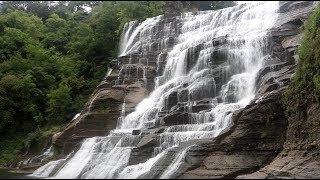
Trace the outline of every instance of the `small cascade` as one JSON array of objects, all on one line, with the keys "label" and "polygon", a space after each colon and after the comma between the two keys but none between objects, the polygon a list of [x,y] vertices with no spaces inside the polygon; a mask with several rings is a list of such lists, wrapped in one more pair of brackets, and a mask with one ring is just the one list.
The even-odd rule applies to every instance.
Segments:
[{"label": "small cascade", "polygon": [[152,38],[148,35],[152,34],[152,31],[155,26],[157,23],[162,17],[163,16],[156,16],[158,17],[150,18],[149,18],[141,23],[130,33],[133,26],[134,25],[136,21],[131,22],[126,26],[129,28],[125,29],[125,31],[124,36],[121,37],[122,41],[119,52],[120,55],[118,56],[124,56],[130,53],[133,53],[138,51],[141,45],[141,41],[137,41],[138,39],[142,39],[143,37]]},{"label": "small cascade", "polygon": [[183,168],[185,170],[189,167],[182,167],[185,165],[182,163],[184,158],[185,158],[187,153],[189,149],[190,148],[185,148],[181,153],[177,153],[176,157],[175,158],[172,163],[168,166],[161,176],[160,179],[165,179],[174,178],[176,177],[173,177],[179,169]]},{"label": "small cascade", "polygon": [[99,93],[96,93],[93,98],[92,97],[88,107],[88,112],[92,110],[93,103],[95,100],[99,95]]},{"label": "small cascade", "polygon": [[77,113],[73,118],[71,121],[71,122],[77,119],[81,114],[82,113]]},{"label": "small cascade", "polygon": [[23,165],[33,164],[35,163],[39,163],[43,162],[47,160],[54,155],[54,150],[53,146],[50,146],[50,147],[44,150],[42,154],[36,156],[28,159],[27,160],[22,162]]},{"label": "small cascade", "polygon": [[134,27],[137,23],[137,21],[133,21],[129,22],[124,25],[124,29],[121,35],[121,39],[119,45],[120,43],[118,55],[121,55],[125,49],[126,48],[126,44],[128,41],[128,40],[131,36],[132,31]]},{"label": "small cascade", "polygon": [[[46,160],[54,155],[54,150],[53,146],[50,146],[46,151],[45,149],[44,153],[34,158],[38,158],[40,161],[41,162],[45,161]],[[31,162],[35,160],[33,159],[31,159],[30,163],[33,163]]]},{"label": "small cascade", "polygon": [[145,86],[146,88],[148,84],[147,73],[147,69],[149,66],[149,62],[147,58],[146,61],[146,66],[143,67],[143,79]]},{"label": "small cascade", "polygon": [[70,153],[66,158],[57,160],[55,161],[51,161],[43,166],[34,171],[31,175],[27,175],[33,177],[35,176],[36,177],[42,178],[51,176],[58,171],[66,160],[69,159],[70,156],[74,154],[72,153]]},{"label": "small cascade", "polygon": [[119,118],[118,119],[117,123],[117,127],[120,127],[124,118],[125,118],[125,113],[126,103],[124,99],[124,103],[123,101],[121,108],[122,106],[121,110],[121,114]]},{"label": "small cascade", "polygon": [[[202,11],[194,13],[189,12],[175,18],[169,22],[162,16],[149,18],[142,22],[134,21],[126,24],[121,38],[119,55],[122,65],[117,84],[123,84],[125,79],[128,75],[138,79],[142,78],[145,84],[151,84],[146,66],[148,68],[153,61],[156,66],[156,76],[154,80],[154,90],[135,107],[134,111],[126,115],[125,108],[127,102],[123,102],[121,114],[119,118],[117,127],[104,137],[96,137],[85,139],[79,150],[73,154],[67,159],[50,162],[34,172],[32,176],[60,178],[176,178],[191,165],[185,162],[189,151],[196,141],[212,139],[228,131],[233,124],[232,116],[235,111],[245,107],[253,100],[256,93],[255,82],[258,71],[262,68],[264,58],[269,52],[267,48],[268,38],[268,31],[273,25],[277,18],[278,2],[256,2],[258,3],[243,4],[215,11]],[[89,106],[91,110],[94,97]],[[141,69],[141,64],[145,64],[142,72]],[[148,60],[142,62],[139,58]]]}]

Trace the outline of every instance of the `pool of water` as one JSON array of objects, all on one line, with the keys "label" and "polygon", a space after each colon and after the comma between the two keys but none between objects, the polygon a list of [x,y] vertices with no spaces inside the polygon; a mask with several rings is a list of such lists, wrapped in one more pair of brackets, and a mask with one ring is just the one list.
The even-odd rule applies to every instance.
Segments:
[{"label": "pool of water", "polygon": [[11,171],[7,169],[0,169],[0,179],[32,179],[31,177],[25,176],[28,175],[28,173],[16,172]]}]

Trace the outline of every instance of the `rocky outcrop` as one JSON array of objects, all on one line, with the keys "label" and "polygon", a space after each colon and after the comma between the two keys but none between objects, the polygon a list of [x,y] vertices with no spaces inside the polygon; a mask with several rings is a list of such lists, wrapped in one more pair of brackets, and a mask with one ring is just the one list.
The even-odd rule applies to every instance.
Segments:
[{"label": "rocky outcrop", "polygon": [[[97,136],[102,136],[108,134],[108,132],[116,127],[118,118],[121,116],[121,113],[128,113],[132,111],[137,104],[148,95],[148,91],[143,84],[138,81],[128,84],[116,85],[114,84],[118,77],[113,74],[111,74],[100,84],[90,99],[85,108],[76,119],[73,119],[62,132],[57,133],[53,138],[53,142],[54,146],[61,150],[62,154],[68,154],[85,138]],[[123,104],[125,101],[125,108],[123,112]]]},{"label": "rocky outcrop", "polygon": [[259,179],[274,178],[278,179],[280,178],[303,179],[308,179],[310,178],[315,179],[319,179],[320,175],[319,150],[312,151],[308,150],[293,150],[286,152],[282,152],[269,164],[258,171],[250,174],[241,175],[236,178],[241,179]]}]

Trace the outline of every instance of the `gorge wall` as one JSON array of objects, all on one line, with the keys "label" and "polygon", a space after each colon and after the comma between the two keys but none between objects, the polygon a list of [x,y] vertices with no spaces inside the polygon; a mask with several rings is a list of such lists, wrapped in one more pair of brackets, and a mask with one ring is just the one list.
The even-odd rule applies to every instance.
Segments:
[{"label": "gorge wall", "polygon": [[[302,35],[299,29],[308,17],[316,3],[297,1],[295,2],[269,2],[259,5],[241,5],[217,11],[207,11],[176,16],[160,16],[148,19],[142,22],[134,21],[126,24],[120,44],[118,63],[106,76],[91,97],[83,111],[69,123],[63,131],[55,135],[52,141],[55,148],[60,150],[61,154],[58,160],[49,162],[34,172],[33,176],[47,177],[88,178],[94,177],[107,178],[121,178],[125,177],[136,178],[236,178],[301,177],[308,178],[320,177],[318,129],[310,126],[301,126],[305,120],[312,124],[317,124],[317,103],[312,104],[304,116],[300,114],[288,115],[284,112],[286,108],[282,101],[282,96],[294,73],[296,64],[299,59],[296,52]],[[308,131],[312,135],[302,136],[297,132],[297,125],[303,128],[300,132]]]}]

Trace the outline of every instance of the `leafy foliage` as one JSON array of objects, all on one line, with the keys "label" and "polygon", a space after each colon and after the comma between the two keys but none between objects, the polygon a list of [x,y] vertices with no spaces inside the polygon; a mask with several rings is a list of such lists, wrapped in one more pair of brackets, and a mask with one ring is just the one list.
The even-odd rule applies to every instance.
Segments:
[{"label": "leafy foliage", "polygon": [[198,8],[196,9],[202,11],[207,10],[215,10],[224,8],[228,7],[233,6],[235,5],[235,1],[187,1],[184,3],[188,5],[186,6],[189,7]]},{"label": "leafy foliage", "polygon": [[300,47],[299,48],[299,58],[300,58],[296,72],[293,81],[290,85],[285,94],[285,98],[284,99],[288,106],[288,112],[293,113],[297,110],[301,108],[305,109],[312,100],[313,99],[319,99],[320,95],[320,7],[319,4],[304,25],[304,36]]}]

